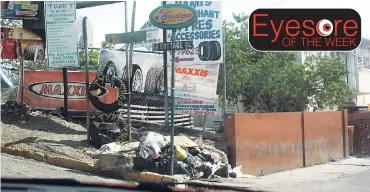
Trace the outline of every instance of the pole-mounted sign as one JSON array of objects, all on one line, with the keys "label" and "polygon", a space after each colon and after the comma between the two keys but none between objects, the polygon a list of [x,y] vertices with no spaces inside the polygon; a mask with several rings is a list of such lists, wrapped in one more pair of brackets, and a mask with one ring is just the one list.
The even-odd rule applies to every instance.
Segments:
[{"label": "pole-mounted sign", "polygon": [[153,43],[153,51],[160,51],[177,50],[182,50],[191,49],[195,46],[193,46],[193,41],[179,41],[175,42],[167,42],[157,43]]},{"label": "pole-mounted sign", "polygon": [[[192,7],[187,5],[179,4],[170,4],[168,5],[164,5],[157,8],[152,11],[149,16],[149,19],[153,25],[164,30],[168,29],[172,29],[172,36],[174,37],[177,29],[185,28],[190,26],[195,23],[198,19],[196,10]],[[171,98],[172,102],[171,107],[171,151],[170,155],[171,159],[171,165],[170,169],[171,175],[173,175],[174,165],[174,114],[175,110],[174,106],[175,100],[174,96],[175,79],[175,50],[183,50],[187,47],[193,48],[193,41],[180,42],[176,42],[175,38],[172,38],[172,42],[169,43],[165,42],[153,45],[159,50],[167,51],[171,50],[171,54],[172,58],[171,63]],[[169,96],[165,95],[166,104]],[[167,107],[165,107],[166,111],[166,117],[168,114]],[[165,78],[164,83],[166,84],[167,80]],[[165,93],[169,92],[165,89]],[[167,86],[163,86],[166,88]],[[166,58],[163,59],[166,60]]]},{"label": "pole-mounted sign", "polygon": [[153,10],[150,14],[149,18],[152,24],[157,27],[163,29],[178,29],[185,28],[195,23],[198,19],[196,10],[192,7],[187,5],[179,4],[171,4],[167,5],[161,6]]}]

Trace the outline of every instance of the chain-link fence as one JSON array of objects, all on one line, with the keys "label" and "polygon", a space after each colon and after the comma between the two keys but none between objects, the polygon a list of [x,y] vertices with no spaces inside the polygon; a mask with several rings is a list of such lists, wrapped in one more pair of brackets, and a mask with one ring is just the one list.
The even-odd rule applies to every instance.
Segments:
[{"label": "chain-link fence", "polygon": [[17,94],[18,86],[14,86],[16,87],[8,88],[1,88],[1,104],[3,104],[7,102],[8,101],[12,101],[16,100],[17,96]]},{"label": "chain-link fence", "polygon": [[[142,81],[144,81],[143,73],[144,69],[140,68],[135,64],[133,68],[131,101],[130,109],[132,125],[140,125],[140,122],[146,122],[160,124],[164,124],[165,116],[163,89],[163,80],[158,82],[160,75],[163,79],[163,71],[156,71],[152,68],[145,77],[149,78],[145,83],[145,89]],[[25,62],[25,77],[24,102],[37,110],[45,112],[49,112],[53,111],[61,114],[63,105],[63,85],[60,77],[62,72],[54,76],[49,77],[49,79],[45,78],[45,75],[50,75],[42,72],[47,71],[47,64],[44,62],[32,63],[34,62]],[[69,79],[69,105],[75,106],[76,105],[85,106],[85,99],[84,74],[83,71],[78,79]],[[11,77],[13,84],[19,83],[19,76],[20,66],[19,62],[12,61],[2,65],[2,71],[5,71],[7,77]],[[120,66],[114,66],[111,61],[108,65],[99,64],[99,69],[103,72],[99,72],[94,76],[90,76],[90,82],[101,75],[111,73],[111,66],[117,71],[113,71],[113,75],[119,76],[124,78],[123,74],[119,75],[116,72],[123,68],[117,68]],[[4,88],[1,93],[2,103],[9,101],[13,101],[17,99],[18,86],[14,86],[10,88]],[[193,127],[193,118],[189,115],[175,114],[175,126]],[[86,115],[86,111],[72,107],[68,111],[69,117],[83,119]],[[127,103],[116,113],[127,119]],[[26,97],[36,95],[46,98],[54,98],[40,100],[36,102],[29,102],[33,98]],[[93,110],[90,116],[94,119],[101,111]],[[28,79],[29,75],[34,75],[33,79]],[[46,82],[38,85],[37,82]],[[106,87],[115,86],[106,84]],[[141,91],[136,89],[143,87]],[[169,107],[172,105],[169,102]],[[43,70],[41,71],[34,71],[36,70]],[[160,61],[154,61],[159,63]]]},{"label": "chain-link fence", "polygon": [[[164,85],[164,80],[163,55],[159,53],[140,51],[133,51],[133,64],[131,70],[131,90],[130,115],[133,125],[143,122],[147,122],[159,124],[164,124],[165,118]],[[189,93],[195,95],[205,95],[209,92],[213,92],[217,84],[218,67],[210,66],[190,66],[186,67],[175,67],[176,76],[175,87],[176,93]],[[106,49],[101,51],[98,58],[94,57],[90,58],[90,64],[95,65],[89,69],[96,69],[96,75],[90,78],[91,81],[96,78],[103,75],[111,75],[119,77],[127,81],[126,51],[122,50],[110,50]],[[204,115],[187,113],[176,111],[175,116],[175,125],[187,127],[202,127],[204,124]],[[222,130],[223,126],[222,107],[218,105],[216,110],[213,114],[205,116],[205,126],[207,130],[218,131]],[[4,66],[2,63],[2,69],[12,80],[14,84],[18,84],[20,64],[16,61],[8,61]],[[2,89],[2,104],[9,100],[15,100],[18,88],[16,85],[12,88]],[[25,62],[24,66],[25,70],[47,70],[47,62]],[[69,109],[69,117],[82,118],[86,117],[85,110]],[[70,89],[70,93],[76,91],[79,86],[84,87],[84,77],[78,82],[69,83]],[[72,103],[74,99],[79,99],[80,103],[84,103],[84,96],[83,92],[84,88],[80,88],[80,98],[72,97],[69,98]],[[121,109],[116,112],[127,119],[127,103]],[[44,107],[40,107],[39,110],[48,111],[61,111],[56,107],[52,108]],[[57,94],[61,90],[55,90],[55,85],[48,84],[47,86],[52,86],[49,92]],[[80,58],[81,69],[68,70],[71,71],[83,71],[84,63],[81,62],[85,60]],[[98,111],[92,111],[90,116],[94,117],[101,112]],[[169,69],[168,74],[168,84],[170,90],[170,80],[171,74]],[[169,96],[168,102],[169,114],[170,115],[171,100]],[[107,87],[114,87],[114,84],[109,82],[104,85]],[[204,78],[205,74],[214,74],[206,78]],[[63,95],[59,95],[58,99],[63,100]],[[39,87],[37,91],[41,94],[42,89]],[[60,103],[60,107],[63,107],[63,103]]]}]

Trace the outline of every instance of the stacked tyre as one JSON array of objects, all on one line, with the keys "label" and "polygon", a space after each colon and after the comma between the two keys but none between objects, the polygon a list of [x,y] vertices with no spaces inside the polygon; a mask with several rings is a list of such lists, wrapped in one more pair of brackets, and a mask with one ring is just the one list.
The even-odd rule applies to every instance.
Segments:
[{"label": "stacked tyre", "polygon": [[34,44],[29,44],[24,50],[24,59],[30,61],[40,61],[44,60],[45,56],[44,50],[42,45]]},{"label": "stacked tyre", "polygon": [[220,59],[221,57],[222,52],[221,51],[221,44],[217,41],[203,41],[205,42],[201,42],[198,47],[200,51],[199,51],[198,55],[201,61],[216,61]]},{"label": "stacked tyre", "polygon": [[[103,90],[99,95],[95,94],[89,94],[90,101],[93,106],[104,113],[114,113],[119,109],[127,102],[127,98],[125,94],[128,94],[127,87],[127,83],[115,76],[105,75],[106,76],[96,78],[91,84],[89,88],[89,92],[96,91],[99,89]],[[103,145],[114,141],[118,139],[119,133],[113,133],[109,131],[100,131],[95,122],[103,123],[96,117],[90,124],[90,129],[91,143],[95,146],[93,147],[99,148]],[[105,102],[100,101],[99,96],[100,96],[106,93],[105,86],[108,82],[114,84],[118,91],[120,95],[119,99],[112,103],[108,104],[104,103]],[[107,122],[110,123],[115,123],[118,125],[120,130],[126,129],[127,125],[124,120],[120,119],[118,122]]]}]

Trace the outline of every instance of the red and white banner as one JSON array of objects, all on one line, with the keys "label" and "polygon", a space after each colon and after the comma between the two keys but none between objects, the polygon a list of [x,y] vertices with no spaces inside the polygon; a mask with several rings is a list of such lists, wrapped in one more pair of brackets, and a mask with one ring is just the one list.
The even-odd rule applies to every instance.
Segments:
[{"label": "red and white banner", "polygon": [[[64,98],[63,75],[62,71],[24,71],[24,102],[26,105],[41,109],[56,109],[64,106]],[[68,72],[68,106],[69,110],[74,111],[72,110],[81,111],[86,110],[85,95],[86,91],[85,80],[85,72]],[[113,103],[117,98],[117,92],[115,88],[107,88],[107,90],[104,94],[99,97],[102,102],[107,103]],[[90,83],[94,80],[96,76],[96,72],[89,72],[89,79]],[[20,87],[18,90],[18,97],[17,99],[20,103]],[[90,109],[96,110],[91,103],[90,104]]]}]

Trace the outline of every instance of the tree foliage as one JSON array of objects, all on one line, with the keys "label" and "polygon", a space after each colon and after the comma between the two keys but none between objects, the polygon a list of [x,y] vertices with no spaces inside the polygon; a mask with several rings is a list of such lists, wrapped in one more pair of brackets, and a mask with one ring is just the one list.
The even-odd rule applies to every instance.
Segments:
[{"label": "tree foliage", "polygon": [[[99,50],[97,49],[90,49],[89,51],[88,49],[89,61],[89,67],[88,65],[89,71],[94,71],[98,70],[99,60]],[[79,70],[81,71],[85,71],[85,51],[83,48],[80,52],[79,63],[80,61],[80,66]],[[100,43],[102,48],[114,49],[114,45],[108,43],[104,41]]]},{"label": "tree foliage", "polygon": [[[304,64],[298,62],[294,52],[285,53],[273,52],[258,52],[251,48],[248,41],[248,16],[244,14],[234,15],[234,22],[224,22],[225,44],[226,42],[225,58],[227,70],[227,100],[232,103],[243,102],[246,112],[277,112],[300,111],[307,109],[309,106],[315,109],[323,109],[326,107],[332,108],[344,104],[351,93],[348,89],[345,79],[347,73],[345,64],[338,59],[319,54],[307,57]],[[220,77],[218,89],[219,93],[222,89],[222,71]],[[219,70],[223,70],[222,65]]]},{"label": "tree foliage", "polygon": [[[99,50],[95,49],[91,49],[89,50],[88,51],[88,55],[89,63],[88,67],[89,71],[96,71],[98,68],[99,60],[98,62],[99,56]],[[80,54],[79,59],[80,66],[79,70],[81,71],[85,71],[85,60],[86,56],[85,51],[86,50],[82,49],[79,54]]]},{"label": "tree foliage", "polygon": [[115,47],[115,45],[113,44],[111,44],[105,41],[102,41],[101,44],[102,49],[103,48],[114,49]]}]

